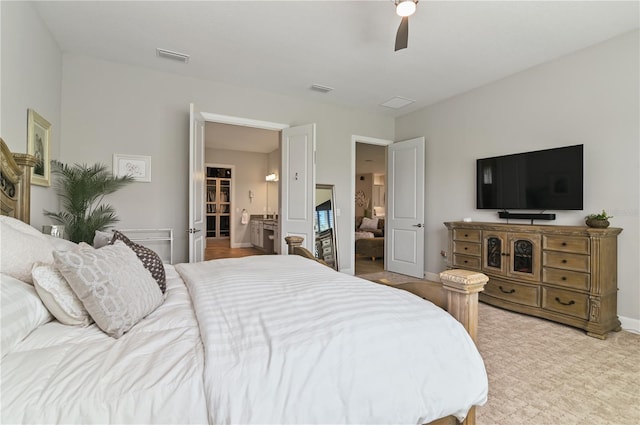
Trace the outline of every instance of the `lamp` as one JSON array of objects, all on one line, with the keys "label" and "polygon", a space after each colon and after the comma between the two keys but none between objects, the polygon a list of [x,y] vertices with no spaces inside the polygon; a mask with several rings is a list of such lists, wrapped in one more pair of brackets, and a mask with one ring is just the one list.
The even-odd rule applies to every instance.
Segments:
[{"label": "lamp", "polygon": [[406,17],[410,16],[415,13],[416,9],[416,5],[417,1],[411,0],[401,0],[396,3],[396,14],[402,17]]},{"label": "lamp", "polygon": [[278,181],[278,177],[277,174],[274,173],[267,175],[265,178],[266,181]]}]

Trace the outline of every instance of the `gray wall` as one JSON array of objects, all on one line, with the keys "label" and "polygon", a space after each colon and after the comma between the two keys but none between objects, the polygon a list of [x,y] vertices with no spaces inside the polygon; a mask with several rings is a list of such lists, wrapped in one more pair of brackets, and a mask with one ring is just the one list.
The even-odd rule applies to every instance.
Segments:
[{"label": "gray wall", "polygon": [[584,225],[584,215],[606,209],[613,217],[611,225],[625,229],[619,237],[618,252],[619,314],[627,319],[626,324],[640,330],[639,235],[640,132],[639,127],[639,35],[636,31],[442,102],[396,121],[396,141],[421,136],[426,136],[426,272],[437,273],[445,268],[440,251],[447,248],[447,234],[443,222],[470,217],[476,221],[498,222],[496,211],[475,210],[475,159],[484,157],[584,143],[585,151],[584,211],[557,212],[557,220],[549,224]]},{"label": "gray wall", "polygon": [[[349,195],[350,180],[350,141],[353,134],[383,138],[393,138],[394,122],[392,118],[364,113],[327,104],[311,103],[256,90],[242,88],[84,57],[65,55],[63,59],[62,118],[63,123],[61,159],[66,162],[101,162],[110,164],[114,153],[152,156],[152,183],[133,183],[109,198],[122,220],[120,227],[173,227],[175,231],[175,261],[186,261],[187,253],[188,175],[188,108],[191,101],[205,112],[297,125],[313,122],[317,123],[317,181],[336,185],[337,206],[345,212],[338,220],[340,229],[349,229],[348,212],[353,201]],[[343,231],[339,236],[341,268],[353,267],[349,252],[350,235]]]},{"label": "gray wall", "polygon": [[[0,134],[12,152],[27,152],[27,109],[33,109],[51,123],[50,155],[51,159],[59,159],[61,142],[61,90],[62,56],[60,50],[31,4],[26,2],[4,2],[0,3],[1,23],[1,50],[2,54],[1,69]],[[53,189],[32,185],[31,224],[39,230],[44,223],[51,223],[42,214],[43,209],[58,211],[58,201]]]}]

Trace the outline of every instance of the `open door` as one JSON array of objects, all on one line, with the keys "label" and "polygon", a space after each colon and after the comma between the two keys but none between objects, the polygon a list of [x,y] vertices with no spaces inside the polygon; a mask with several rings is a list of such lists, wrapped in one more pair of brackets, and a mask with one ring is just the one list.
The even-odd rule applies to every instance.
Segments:
[{"label": "open door", "polygon": [[425,139],[421,138],[395,143],[388,146],[387,165],[388,182],[385,242],[385,251],[386,266],[388,271],[399,273],[420,278],[424,278],[424,193]]},{"label": "open door", "polygon": [[205,120],[201,113],[192,102],[190,105],[190,144],[189,167],[190,172],[189,187],[189,262],[200,262],[204,260],[206,225],[205,219],[204,192],[205,179],[204,164],[204,147],[205,141],[204,136]]},{"label": "open door", "polygon": [[315,234],[314,229],[315,182],[315,123],[302,126],[282,129],[281,150],[282,155],[281,162],[280,188],[281,192],[280,201],[280,226],[281,250],[283,254],[287,253],[287,245],[284,239],[287,236],[300,236],[304,238],[303,246],[314,253]]}]

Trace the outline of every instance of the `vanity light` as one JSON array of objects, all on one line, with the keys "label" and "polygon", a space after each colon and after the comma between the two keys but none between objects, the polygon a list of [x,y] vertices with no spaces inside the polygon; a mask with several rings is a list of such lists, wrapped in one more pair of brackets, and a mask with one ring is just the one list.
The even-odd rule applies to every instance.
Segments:
[{"label": "vanity light", "polygon": [[278,177],[277,174],[274,173],[267,175],[265,178],[266,181],[278,181]]}]

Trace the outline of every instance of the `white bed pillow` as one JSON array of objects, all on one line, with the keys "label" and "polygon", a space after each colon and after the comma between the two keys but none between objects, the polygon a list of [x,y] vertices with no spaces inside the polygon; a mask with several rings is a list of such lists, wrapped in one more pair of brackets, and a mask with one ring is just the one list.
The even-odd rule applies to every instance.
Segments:
[{"label": "white bed pillow", "polygon": [[37,293],[46,307],[57,320],[66,325],[75,325],[84,326],[88,325],[93,321],[82,303],[73,291],[69,284],[64,277],[53,264],[45,264],[37,263],[32,270],[33,283]]},{"label": "white bed pillow", "polygon": [[45,234],[43,234],[45,237],[51,244],[54,250],[61,251],[73,250],[78,248],[78,245],[75,243],[65,239]]},{"label": "white bed pillow", "polygon": [[32,283],[31,271],[34,264],[38,262],[45,263],[52,263],[53,259],[52,255],[53,247],[47,238],[41,233],[34,228],[14,218],[4,216],[0,216],[0,272],[6,274],[26,283]]},{"label": "white bed pillow", "polygon": [[39,326],[52,320],[53,318],[38,296],[34,288],[26,283],[5,274],[0,274],[0,322],[1,326],[0,335],[0,350],[2,358],[9,352],[20,342]]},{"label": "white bed pillow", "polygon": [[359,228],[359,229],[364,230],[376,230],[378,227],[378,218],[373,218],[363,217],[362,222]]},{"label": "white bed pillow", "polygon": [[134,252],[121,241],[117,241],[113,244],[96,250],[87,244],[81,243],[76,251],[54,252],[55,264],[98,326],[106,333],[117,339],[160,305],[164,299],[160,289],[148,270],[142,264]]}]

